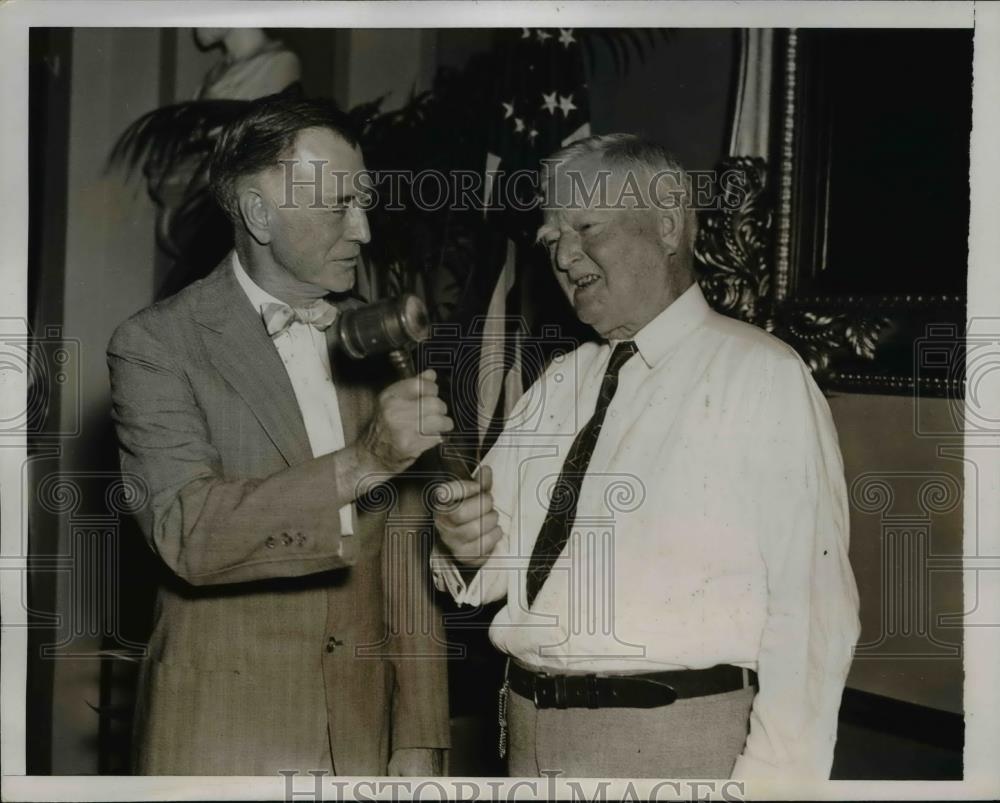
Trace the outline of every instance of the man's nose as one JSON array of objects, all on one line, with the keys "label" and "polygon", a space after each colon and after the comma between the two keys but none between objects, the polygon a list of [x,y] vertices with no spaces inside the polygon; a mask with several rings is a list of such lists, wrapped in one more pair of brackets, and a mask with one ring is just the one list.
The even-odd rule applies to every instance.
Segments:
[{"label": "man's nose", "polygon": [[347,235],[347,239],[363,244],[370,242],[371,236],[366,213],[362,208],[351,206],[348,210],[348,219],[349,223]]},{"label": "man's nose", "polygon": [[565,272],[569,270],[576,261],[581,257],[582,253],[580,246],[580,240],[575,232],[564,232],[559,238],[556,245],[555,262],[558,269]]}]

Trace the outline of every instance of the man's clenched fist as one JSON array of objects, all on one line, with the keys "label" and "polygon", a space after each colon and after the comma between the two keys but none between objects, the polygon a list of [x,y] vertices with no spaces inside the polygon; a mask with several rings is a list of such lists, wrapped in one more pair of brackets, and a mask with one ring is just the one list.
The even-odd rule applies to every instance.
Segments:
[{"label": "man's clenched fist", "polygon": [[440,496],[447,501],[435,514],[434,521],[442,540],[457,561],[471,567],[478,567],[484,563],[503,534],[498,524],[498,517],[490,490],[492,486],[492,473],[489,467],[483,465],[476,480],[455,480],[442,484],[438,490]]},{"label": "man's clenched fist", "polygon": [[410,466],[423,452],[442,442],[442,434],[451,431],[454,425],[444,402],[439,398],[435,372],[427,369],[418,376],[399,381],[386,388],[378,397],[375,415],[362,435],[359,444],[379,469],[391,474],[400,473]]}]

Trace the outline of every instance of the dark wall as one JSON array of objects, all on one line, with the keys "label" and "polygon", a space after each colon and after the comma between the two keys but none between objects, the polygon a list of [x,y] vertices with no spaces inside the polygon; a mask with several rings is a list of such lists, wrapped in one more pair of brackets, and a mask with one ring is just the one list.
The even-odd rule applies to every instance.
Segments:
[{"label": "dark wall", "polygon": [[275,36],[280,39],[299,56],[302,72],[302,82],[305,93],[310,97],[334,97],[337,58],[336,45],[336,30],[328,29],[314,29],[288,28],[269,31]]},{"label": "dark wall", "polygon": [[606,45],[596,46],[593,64],[588,67],[593,133],[626,132],[644,135],[667,146],[686,168],[698,170],[714,168],[728,148],[729,117],[735,80],[735,60],[738,44],[738,32],[731,29],[670,29],[638,58],[633,52],[627,73],[616,71],[612,49]]},{"label": "dark wall", "polygon": [[[28,184],[29,228],[28,310],[30,331],[42,337],[47,327],[61,323],[64,309],[65,213],[68,150],[70,73],[72,58],[72,35],[68,28],[34,28],[29,35],[29,167],[31,175],[41,178]],[[33,624],[28,636],[26,763],[28,774],[43,774],[51,772],[52,704],[53,662],[41,658],[41,645],[52,641],[53,629],[43,613],[56,609],[56,586],[54,573],[32,572],[28,584],[29,621]],[[29,549],[31,556],[59,554],[58,517],[44,508],[33,493],[29,498]],[[59,432],[60,384],[45,382],[45,375],[29,376],[29,382],[37,382],[38,403],[32,406],[37,413],[30,421],[31,432],[43,438],[50,432]],[[38,460],[29,464],[29,483],[33,489],[38,481]],[[45,452],[33,437],[31,453],[34,458]]]}]

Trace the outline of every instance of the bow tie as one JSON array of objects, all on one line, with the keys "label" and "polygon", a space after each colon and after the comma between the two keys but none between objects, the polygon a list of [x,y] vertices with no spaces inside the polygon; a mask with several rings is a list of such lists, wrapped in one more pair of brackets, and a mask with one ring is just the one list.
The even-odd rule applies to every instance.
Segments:
[{"label": "bow tie", "polygon": [[310,325],[321,331],[328,329],[336,319],[338,314],[338,309],[327,301],[320,299],[306,307],[294,307],[281,303],[267,303],[262,306],[261,312],[268,334],[273,338],[285,331],[292,323],[296,321]]}]

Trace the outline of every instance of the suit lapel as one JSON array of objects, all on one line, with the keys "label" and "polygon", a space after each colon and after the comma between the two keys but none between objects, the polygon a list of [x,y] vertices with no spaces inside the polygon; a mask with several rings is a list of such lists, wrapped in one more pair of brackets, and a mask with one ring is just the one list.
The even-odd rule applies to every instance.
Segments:
[{"label": "suit lapel", "polygon": [[203,299],[195,317],[206,328],[203,339],[213,364],[223,377],[245,401],[288,464],[295,465],[311,458],[312,454],[302,417],[285,367],[258,314],[237,282],[228,256],[206,281]]}]

